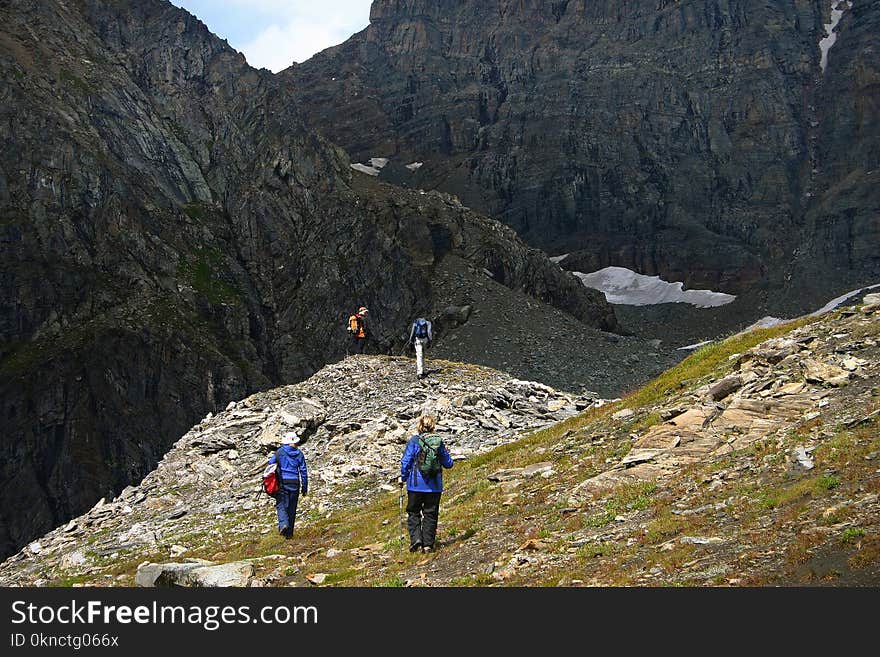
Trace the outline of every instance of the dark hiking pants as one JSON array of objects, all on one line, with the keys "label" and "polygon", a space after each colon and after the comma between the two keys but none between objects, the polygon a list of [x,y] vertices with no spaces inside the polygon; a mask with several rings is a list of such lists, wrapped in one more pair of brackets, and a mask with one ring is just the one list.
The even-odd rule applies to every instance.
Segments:
[{"label": "dark hiking pants", "polygon": [[408,491],[408,500],[406,509],[408,516],[408,526],[411,547],[417,546],[434,547],[438,518],[441,493],[435,493],[412,491]]},{"label": "dark hiking pants", "polygon": [[287,533],[292,534],[294,526],[296,512],[300,490],[299,481],[292,480],[289,482],[284,482],[280,490],[276,496],[276,507],[279,531],[287,530]]}]

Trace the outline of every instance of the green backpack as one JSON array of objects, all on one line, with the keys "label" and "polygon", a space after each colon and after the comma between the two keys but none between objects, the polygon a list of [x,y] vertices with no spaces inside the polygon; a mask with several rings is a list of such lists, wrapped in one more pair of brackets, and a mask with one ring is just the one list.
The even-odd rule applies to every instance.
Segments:
[{"label": "green backpack", "polygon": [[419,437],[419,452],[417,456],[417,463],[420,471],[425,478],[433,477],[440,473],[442,468],[439,451],[443,443],[441,438],[433,433],[428,435]]}]

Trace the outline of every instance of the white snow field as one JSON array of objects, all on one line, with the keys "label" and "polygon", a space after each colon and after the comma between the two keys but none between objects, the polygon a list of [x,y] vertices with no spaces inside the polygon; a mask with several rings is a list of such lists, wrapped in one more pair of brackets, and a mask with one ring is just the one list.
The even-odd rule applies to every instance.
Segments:
[{"label": "white snow field", "polygon": [[683,282],[666,282],[658,276],[647,276],[622,267],[607,267],[592,273],[572,272],[581,280],[585,286],[602,291],[609,303],[636,306],[666,303],[687,303],[700,308],[723,306],[737,298],[733,295],[709,290],[683,290]]},{"label": "white snow field", "polygon": [[829,52],[832,46],[836,43],[837,37],[836,29],[846,9],[851,9],[853,5],[852,0],[832,0],[831,5],[831,22],[824,25],[826,36],[819,41],[819,47],[821,55],[820,62],[820,66],[823,75],[827,67]]},{"label": "white snow field", "polygon": [[380,170],[376,168],[359,163],[354,163],[350,165],[352,169],[356,170],[369,175],[374,176],[379,176]]}]

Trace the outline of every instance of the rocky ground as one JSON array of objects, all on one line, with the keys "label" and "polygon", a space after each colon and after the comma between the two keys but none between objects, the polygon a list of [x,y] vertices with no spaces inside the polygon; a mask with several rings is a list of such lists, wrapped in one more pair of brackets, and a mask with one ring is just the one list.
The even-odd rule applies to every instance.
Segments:
[{"label": "rocky ground", "polygon": [[140,484],[126,488],[115,500],[102,500],[88,512],[29,545],[0,567],[0,583],[36,585],[82,581],[101,584],[131,583],[130,573],[108,574],[122,561],[177,558],[195,553],[224,551],[224,544],[239,535],[274,535],[274,502],[259,490],[260,475],[282,432],[294,428],[302,432],[310,480],[310,495],[301,500],[302,524],[369,501],[396,479],[403,450],[421,413],[432,412],[439,418],[438,430],[457,461],[511,441],[522,434],[572,416],[597,401],[595,393],[574,397],[539,383],[520,380],[486,368],[431,360],[427,379],[417,380],[413,359],[378,356],[353,356],[327,367],[303,383],[280,388],[231,403],[225,412],[208,416],[185,435]]},{"label": "rocky ground", "polygon": [[[668,303],[639,306],[614,304],[613,308],[624,332],[636,334],[648,340],[661,339],[661,348],[674,349],[706,341],[716,340],[744,330],[763,318],[770,317],[793,319],[816,311],[828,301],[860,287],[856,286],[831,288],[824,297],[814,293],[809,304],[793,290],[788,294],[776,295],[758,290],[740,294],[733,302],[720,307],[701,308],[684,303]],[[842,301],[839,306],[852,305],[861,297],[857,294],[852,301]]]},{"label": "rocky ground", "polygon": [[[354,356],[301,384],[253,396],[193,428],[144,482],[32,544],[0,566],[0,583],[7,585],[105,584],[434,586],[438,585],[687,586],[797,585],[876,586],[880,581],[880,438],[876,429],[880,411],[880,295],[871,295],[865,305],[737,337],[702,350],[627,398],[613,403],[577,399],[482,368],[435,362],[436,371],[422,385],[413,381],[411,360]],[[412,555],[403,550],[397,491],[389,484],[411,422],[425,409],[436,410],[457,464],[447,475],[436,554]],[[253,492],[262,462],[281,426],[304,427],[314,484],[292,542],[275,535],[271,505]]]}]

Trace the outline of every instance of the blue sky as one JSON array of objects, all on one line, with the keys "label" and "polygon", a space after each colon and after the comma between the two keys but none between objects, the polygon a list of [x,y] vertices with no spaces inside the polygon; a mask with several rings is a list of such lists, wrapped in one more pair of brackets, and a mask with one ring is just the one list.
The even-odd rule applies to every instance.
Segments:
[{"label": "blue sky", "polygon": [[258,68],[264,67],[276,73],[294,62],[301,62],[323,49],[342,42],[368,25],[371,0],[327,0],[323,2],[312,0],[171,0],[172,4],[185,9],[199,18],[215,34],[227,40],[231,46],[244,54],[249,64]]}]

